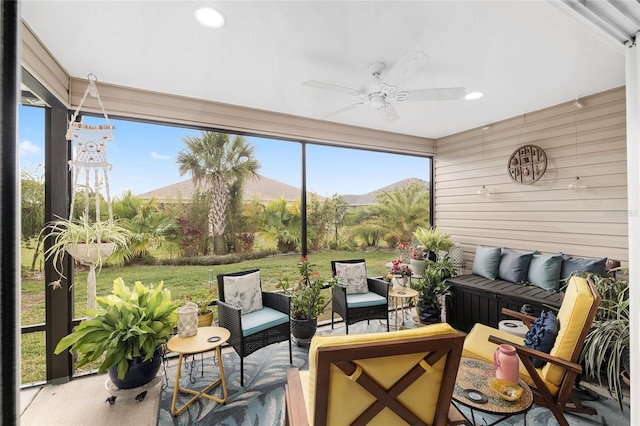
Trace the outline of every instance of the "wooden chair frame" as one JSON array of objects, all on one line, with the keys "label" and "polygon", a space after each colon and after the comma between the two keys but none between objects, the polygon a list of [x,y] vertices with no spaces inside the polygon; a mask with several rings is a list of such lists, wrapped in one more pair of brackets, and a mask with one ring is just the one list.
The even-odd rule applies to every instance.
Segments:
[{"label": "wooden chair frame", "polygon": [[[349,325],[365,320],[377,319],[386,320],[387,328],[389,332],[389,320],[388,293],[389,285],[384,281],[379,279],[367,277],[367,284],[370,291],[386,298],[388,303],[377,305],[353,308],[347,307],[347,300],[346,289],[343,287],[332,289],[332,300],[331,327],[333,330],[334,322],[334,313],[339,314],[344,320],[346,327],[346,334],[349,334]],[[331,262],[332,275],[336,276],[336,270],[335,263],[364,263],[366,259],[350,259],[348,260],[336,260]]]},{"label": "wooden chair frame", "polygon": [[[244,358],[256,351],[271,344],[289,340],[289,353],[290,363],[292,363],[292,351],[290,335],[290,321],[262,331],[246,336],[242,332],[242,317],[240,309],[225,303],[224,276],[240,276],[259,271],[259,268],[237,272],[217,275],[219,295],[218,308],[218,319],[220,326],[229,330],[231,335],[228,342],[240,357],[241,369],[241,386],[244,386]],[[280,293],[262,291],[263,306],[272,308],[290,316],[290,297]]]},{"label": "wooden chair frame", "polygon": [[[569,426],[563,412],[573,412],[594,415],[598,412],[593,408],[582,405],[579,398],[573,392],[573,386],[576,379],[582,372],[582,366],[578,363],[585,341],[586,337],[589,332],[601,301],[601,297],[591,280],[587,280],[594,300],[584,325],[570,359],[566,360],[552,356],[547,353],[535,350],[522,345],[518,345],[495,336],[490,336],[488,341],[498,344],[508,344],[515,347],[519,357],[536,386],[531,388],[534,396],[534,403],[549,408],[553,413],[559,424],[563,426]],[[554,398],[531,361],[531,356],[566,369],[557,394]],[[531,316],[503,308],[502,313],[522,320],[528,328],[536,318]]]},{"label": "wooden chair frame", "polygon": [[[345,375],[350,376],[356,371],[357,365],[352,361],[357,360],[415,353],[426,352],[425,357],[388,389],[384,389],[377,384],[374,377],[369,377],[364,371],[355,381],[375,397],[376,401],[361,413],[353,425],[365,425],[384,408],[389,408],[409,424],[416,425],[424,425],[414,413],[400,403],[396,398],[426,371],[423,362],[432,365],[446,355],[446,359],[433,425],[461,424],[459,415],[451,406],[451,401],[464,341],[465,333],[453,333],[411,338],[400,340],[339,345],[320,347],[317,352],[317,369],[314,418],[312,424],[318,426],[327,425],[327,409],[329,400],[330,378],[330,365],[338,367]],[[287,384],[285,389],[287,424],[294,426],[309,425],[298,369],[288,369],[287,374]],[[455,417],[456,422],[450,423],[449,416]]]}]

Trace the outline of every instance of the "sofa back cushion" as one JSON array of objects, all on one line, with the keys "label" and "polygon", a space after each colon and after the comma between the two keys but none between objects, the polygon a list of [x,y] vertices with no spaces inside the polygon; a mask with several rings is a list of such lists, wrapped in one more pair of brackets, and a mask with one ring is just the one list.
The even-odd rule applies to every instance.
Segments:
[{"label": "sofa back cushion", "polygon": [[544,289],[553,291],[558,290],[559,284],[562,261],[562,258],[558,255],[549,256],[536,253],[533,256],[529,266],[527,277],[527,281],[533,285],[537,286]]},{"label": "sofa back cushion", "polygon": [[498,272],[501,255],[501,249],[498,247],[489,247],[478,245],[476,251],[472,269],[472,273],[494,281],[498,276]]},{"label": "sofa back cushion", "polygon": [[563,280],[568,278],[575,271],[591,272],[601,276],[604,276],[606,272],[606,264],[607,258],[596,259],[575,257],[560,253],[562,257],[562,267],[560,277]]},{"label": "sofa back cushion", "polygon": [[502,248],[501,257],[498,270],[498,278],[507,281],[519,284],[524,284],[527,280],[527,275],[532,257],[534,253],[523,253],[525,254],[518,253],[508,248]]}]

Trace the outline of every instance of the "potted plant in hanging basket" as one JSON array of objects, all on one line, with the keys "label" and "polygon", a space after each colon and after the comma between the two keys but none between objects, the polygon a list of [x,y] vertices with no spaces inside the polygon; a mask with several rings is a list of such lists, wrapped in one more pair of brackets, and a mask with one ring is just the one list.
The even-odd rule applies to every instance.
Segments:
[{"label": "potted plant in hanging basket", "polygon": [[80,322],[73,332],[60,340],[53,353],[58,354],[67,349],[75,350],[79,356],[77,367],[81,367],[91,362],[102,359],[97,373],[108,372],[112,382],[117,388],[128,389],[144,385],[155,377],[162,362],[164,344],[173,333],[177,323],[177,304],[172,303],[170,291],[163,288],[162,281],[155,287],[148,287],[137,281],[131,289],[126,286],[121,277],[114,280],[112,294],[97,298],[98,308],[92,312],[92,317]]},{"label": "potted plant in hanging basket", "polygon": [[446,279],[455,275],[455,270],[449,261],[448,256],[445,256],[436,262],[428,260],[424,275],[420,279],[412,281],[412,288],[418,291],[418,309],[420,316],[421,322],[425,324],[440,322],[442,309],[442,304],[445,298],[451,296],[450,286],[446,283]]},{"label": "potted plant in hanging basket", "polygon": [[[47,260],[51,259],[55,270],[61,278],[65,277],[61,266],[63,258],[67,254],[71,255],[78,262],[89,267],[87,298],[87,307],[91,309],[95,308],[95,272],[101,268],[105,259],[110,256],[119,248],[124,250],[128,246],[130,233],[116,221],[110,221],[90,222],[87,217],[83,215],[78,219],[61,219],[49,222],[41,232],[39,240],[43,241],[47,238],[53,238],[50,246],[44,253]],[[59,287],[60,278],[51,284],[55,287]]]},{"label": "potted plant in hanging basket", "polygon": [[280,278],[275,286],[291,298],[291,302],[290,315],[291,331],[295,341],[299,345],[308,343],[315,333],[317,326],[317,317],[324,312],[325,308],[331,301],[323,292],[324,289],[336,285],[335,279],[322,280],[320,273],[313,270],[314,265],[309,263],[307,257],[302,257],[298,266],[299,275],[294,280],[288,277]]},{"label": "potted plant in hanging basket", "polygon": [[429,260],[433,261],[437,260],[441,251],[445,251],[447,252],[456,245],[451,239],[450,235],[445,233],[441,233],[438,227],[424,228],[426,227],[418,227],[414,232],[414,236],[418,242],[426,252],[424,257]]}]

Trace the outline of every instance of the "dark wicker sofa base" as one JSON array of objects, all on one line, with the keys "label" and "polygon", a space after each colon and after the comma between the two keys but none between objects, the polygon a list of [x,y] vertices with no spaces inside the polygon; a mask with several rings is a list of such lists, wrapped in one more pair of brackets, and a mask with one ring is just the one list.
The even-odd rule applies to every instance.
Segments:
[{"label": "dark wicker sofa base", "polygon": [[535,286],[517,284],[499,279],[491,280],[472,274],[468,274],[447,279],[447,283],[451,286],[452,295],[449,299],[447,309],[448,323],[460,331],[469,332],[475,323],[481,323],[498,329],[499,320],[510,319],[500,313],[503,308],[519,311],[523,304],[528,304],[533,308],[535,316],[539,316],[541,311],[553,308],[557,310],[561,304],[565,293],[548,291]]}]

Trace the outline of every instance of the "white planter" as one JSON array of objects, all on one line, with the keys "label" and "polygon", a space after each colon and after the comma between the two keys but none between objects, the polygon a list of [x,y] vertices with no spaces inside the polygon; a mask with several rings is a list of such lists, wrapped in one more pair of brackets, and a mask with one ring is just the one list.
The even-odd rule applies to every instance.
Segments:
[{"label": "white planter", "polygon": [[81,243],[74,245],[67,245],[65,249],[73,258],[82,264],[89,266],[90,265],[95,265],[99,257],[105,258],[109,256],[114,252],[116,247],[115,243],[109,243],[97,243],[89,244]]}]

